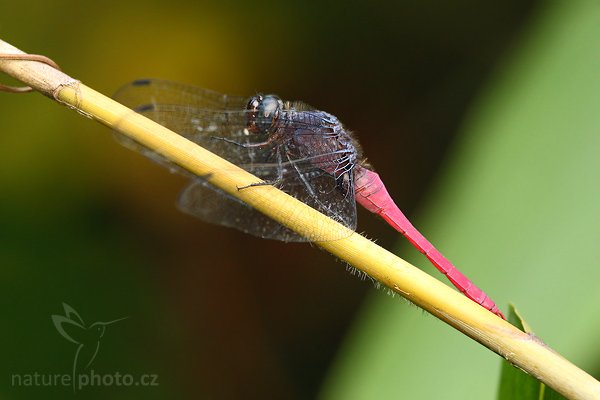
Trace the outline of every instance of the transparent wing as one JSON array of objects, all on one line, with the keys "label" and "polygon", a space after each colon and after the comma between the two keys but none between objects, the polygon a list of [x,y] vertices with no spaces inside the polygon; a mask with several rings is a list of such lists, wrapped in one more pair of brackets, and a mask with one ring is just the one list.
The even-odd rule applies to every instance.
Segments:
[{"label": "transparent wing", "polygon": [[[268,135],[251,134],[246,130],[247,116],[245,109],[248,98],[224,95],[211,91],[166,81],[142,80],[128,85],[118,91],[114,98],[131,108],[248,171],[261,179],[274,185],[353,230],[356,226],[356,213],[353,189],[351,171],[336,178],[324,171],[329,169],[318,162],[323,155],[299,159],[293,157],[284,144],[277,143],[264,147],[243,147],[242,144],[261,143],[268,139]],[[140,152],[157,162],[173,170],[194,178],[191,183],[181,194],[178,203],[182,210],[205,221],[235,228],[259,237],[289,241],[303,241],[307,240],[221,190],[170,162],[156,153],[117,133],[117,139],[126,146]],[[314,232],[308,240],[319,241],[337,239],[348,234],[347,229],[339,232]],[[305,123],[303,134],[319,130]]]},{"label": "transparent wing", "polygon": [[181,193],[178,200],[178,205],[181,210],[206,222],[234,228],[261,238],[279,240],[287,242],[299,242],[309,240],[264,215],[245,203],[200,178],[193,180]]},{"label": "transparent wing", "polygon": [[[249,160],[249,155],[228,146],[226,142],[213,139],[214,136],[226,137],[232,140],[248,142],[245,132],[246,116],[245,108],[248,98],[224,95],[216,92],[168,81],[144,79],[135,81],[123,87],[113,96],[116,100],[162,125],[239,165]],[[116,139],[125,146],[142,153],[157,162],[185,175],[191,175],[187,172],[164,158],[129,138],[116,132]]]},{"label": "transparent wing", "polygon": [[128,84],[119,89],[113,97],[127,105],[137,104],[136,106],[147,104],[152,104],[191,105],[197,108],[216,110],[221,110],[240,111],[244,109],[248,101],[248,97],[226,95],[210,90],[164,80],[152,79],[139,79]]}]

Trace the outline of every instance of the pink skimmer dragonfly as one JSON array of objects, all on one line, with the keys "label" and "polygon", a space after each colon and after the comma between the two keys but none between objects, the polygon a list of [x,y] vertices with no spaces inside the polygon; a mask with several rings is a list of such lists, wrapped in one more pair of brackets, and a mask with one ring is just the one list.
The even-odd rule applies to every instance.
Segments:
[{"label": "pink skimmer dragonfly", "polygon": [[[257,95],[251,98],[232,96],[167,81],[146,79],[135,81],[120,89],[114,96],[117,100],[259,177],[263,182],[256,185],[269,184],[277,187],[353,230],[356,228],[356,202],[381,218],[403,235],[445,275],[457,289],[469,298],[500,317],[505,318],[493,301],[454,266],[413,226],[390,197],[381,179],[362,158],[359,144],[333,115],[312,108],[301,102],[284,102],[274,95]],[[171,168],[190,176],[192,180],[181,194],[178,203],[182,210],[208,222],[231,227],[264,238],[286,241],[303,241],[307,240],[199,177],[191,175],[150,150],[119,135],[122,143]],[[317,235],[308,239],[317,241],[324,240]]]}]

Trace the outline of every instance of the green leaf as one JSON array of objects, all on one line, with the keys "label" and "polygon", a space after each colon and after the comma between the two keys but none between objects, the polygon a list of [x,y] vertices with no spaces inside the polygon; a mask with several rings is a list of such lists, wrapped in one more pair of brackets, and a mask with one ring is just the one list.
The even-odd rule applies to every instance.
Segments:
[{"label": "green leaf", "polygon": [[[498,393],[498,400],[554,400],[563,399],[565,398],[530,375],[515,367],[505,360],[502,363],[501,378]],[[533,333],[530,326],[526,322],[514,306],[510,304],[508,320],[511,324],[527,333]]]}]

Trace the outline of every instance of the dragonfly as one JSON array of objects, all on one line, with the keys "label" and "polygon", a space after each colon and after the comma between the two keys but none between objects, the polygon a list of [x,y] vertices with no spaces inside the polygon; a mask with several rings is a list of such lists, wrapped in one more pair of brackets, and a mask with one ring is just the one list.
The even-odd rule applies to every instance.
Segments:
[{"label": "dragonfly", "polygon": [[[118,90],[114,97],[118,101],[253,174],[262,180],[250,186],[272,185],[282,190],[354,231],[357,225],[356,203],[378,216],[400,233],[436,267],[461,293],[498,316],[504,318],[496,304],[461,272],[417,230],[391,198],[381,178],[365,160],[357,140],[335,116],[298,101],[284,101],[272,94],[258,94],[252,97],[234,96],[174,82],[154,79],[139,79]],[[334,240],[336,235],[315,233],[307,237],[302,236],[264,215],[245,203],[209,183],[208,179],[194,175],[140,144],[117,133],[118,140],[127,147],[137,151],[174,171],[190,177],[190,182],[179,196],[178,205],[181,210],[210,223],[231,227],[259,237],[289,242]]]}]

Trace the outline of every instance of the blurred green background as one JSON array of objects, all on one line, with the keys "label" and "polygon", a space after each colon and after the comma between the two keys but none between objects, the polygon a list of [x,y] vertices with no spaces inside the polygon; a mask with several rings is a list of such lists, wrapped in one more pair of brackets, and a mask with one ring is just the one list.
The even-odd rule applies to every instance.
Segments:
[{"label": "blurred green background", "polygon": [[[287,99],[299,99],[338,116],[359,138],[367,155],[385,181],[391,194],[426,236],[502,307],[513,301],[540,337],[563,355],[596,376],[600,376],[600,300],[597,244],[600,240],[600,191],[596,180],[600,169],[600,3],[592,0],[479,2],[470,0],[405,2],[306,2],[224,1],[213,3],[177,1],[86,2],[60,1],[0,6],[0,38],[28,52],[49,55],[71,76],[108,95],[133,78],[165,78],[233,94],[250,95],[258,91],[276,93]],[[269,242],[193,219],[176,211],[174,201],[185,181],[114,142],[110,130],[39,95],[0,95],[0,248],[1,332],[0,397],[10,399],[71,397],[71,388],[59,386],[15,387],[12,375],[70,374],[77,346],[59,335],[50,316],[64,313],[62,303],[71,304],[87,324],[129,317],[108,327],[91,368],[98,374],[156,374],[159,386],[87,387],[76,394],[86,398],[207,398],[350,399],[399,398],[494,399],[501,359],[410,304],[348,274],[341,262],[309,245]],[[441,279],[425,259],[381,221],[361,211],[358,229]]]}]

